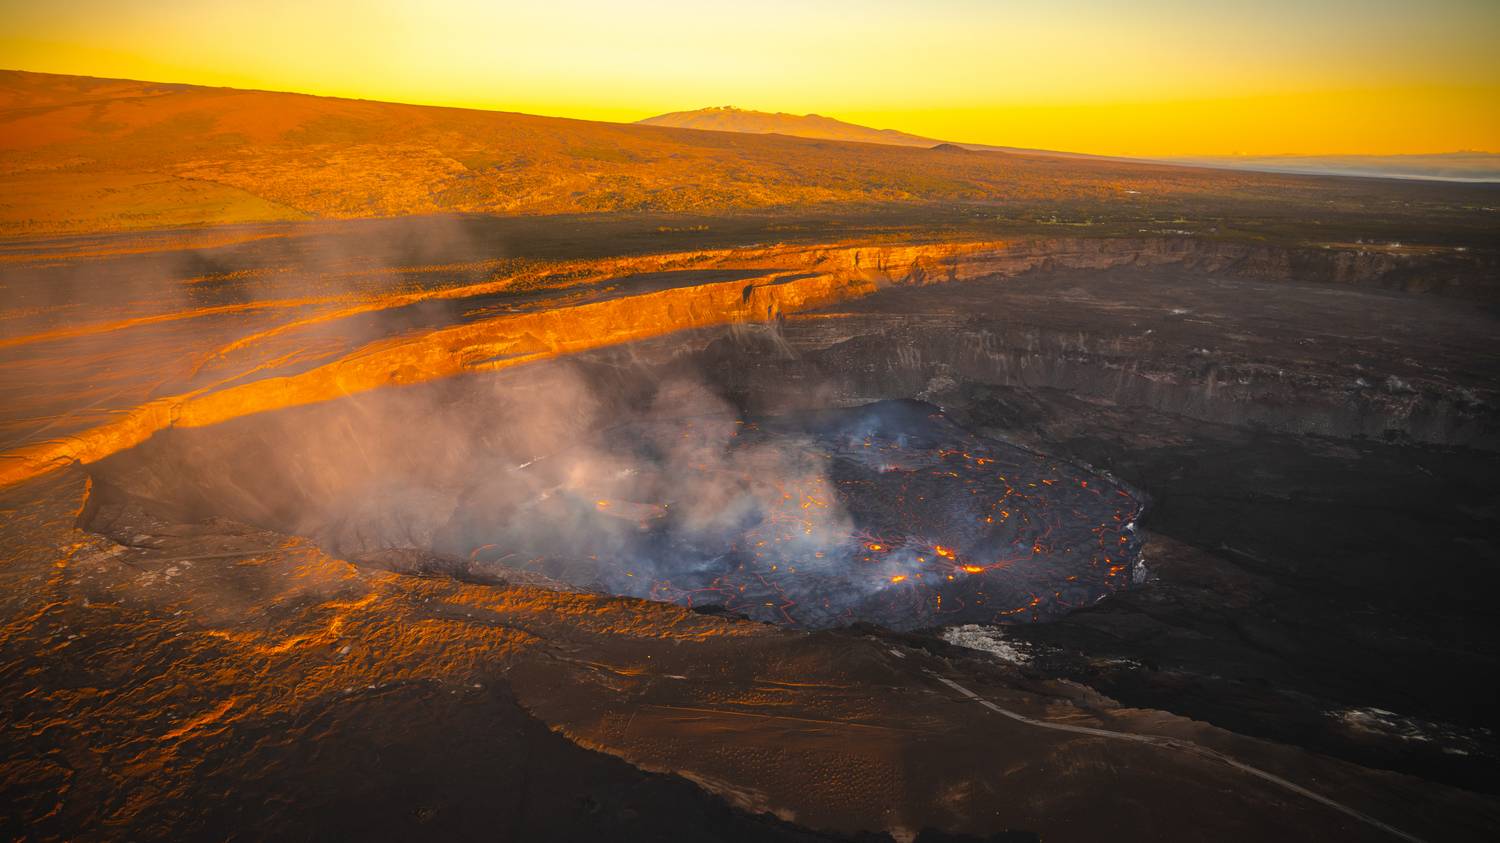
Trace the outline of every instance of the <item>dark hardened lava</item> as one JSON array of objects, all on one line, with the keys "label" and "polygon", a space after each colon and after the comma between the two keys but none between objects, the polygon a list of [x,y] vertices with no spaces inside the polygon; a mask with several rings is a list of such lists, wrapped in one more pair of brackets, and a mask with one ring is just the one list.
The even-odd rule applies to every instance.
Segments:
[{"label": "dark hardened lava", "polygon": [[882,291],[838,318],[786,320],[772,342],[748,333],[715,339],[690,363],[751,408],[815,391],[865,401],[892,395],[922,395],[970,429],[1111,472],[1150,496],[1145,584],[1048,623],[1015,627],[1006,634],[1033,653],[1028,670],[1082,682],[1127,705],[1164,710],[1366,764],[1493,793],[1500,764],[1494,682],[1500,633],[1493,604],[1500,577],[1496,384],[1500,382],[1495,309],[1365,288],[1238,279],[1213,274],[1125,269],[1115,271],[1042,273],[1002,280]]},{"label": "dark hardened lava", "polygon": [[[888,400],[862,407],[746,422],[727,417],[671,419],[622,425],[605,434],[612,453],[629,455],[629,473],[568,488],[567,468],[544,459],[526,467],[548,491],[505,512],[469,513],[467,519],[488,519],[490,541],[470,558],[494,558],[578,585],[617,594],[723,609],[766,622],[820,629],[862,621],[898,630],[977,622],[1045,621],[1096,602],[1128,583],[1141,543],[1133,525],[1144,505],[1125,485],[1068,463],[966,432],[929,403]],[[692,463],[684,468],[672,452],[685,447]],[[720,499],[704,502],[691,499],[705,490]],[[539,530],[538,522],[567,526]]]}]

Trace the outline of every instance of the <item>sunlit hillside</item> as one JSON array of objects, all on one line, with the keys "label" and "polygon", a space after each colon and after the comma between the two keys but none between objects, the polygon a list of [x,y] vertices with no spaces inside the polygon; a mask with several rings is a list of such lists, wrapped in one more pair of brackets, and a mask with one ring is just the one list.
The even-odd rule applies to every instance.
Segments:
[{"label": "sunlit hillside", "polygon": [[1072,158],[875,145],[598,122],[288,94],[0,71],[0,235],[30,235],[285,219],[374,217],[445,212],[540,214],[625,210],[707,212],[831,203],[959,201],[1021,207],[1046,217],[1107,207],[1115,216],[1146,206],[1170,214],[1185,197],[1213,195],[1243,202],[1314,203],[1318,209],[1367,207],[1370,190],[1355,183]]}]

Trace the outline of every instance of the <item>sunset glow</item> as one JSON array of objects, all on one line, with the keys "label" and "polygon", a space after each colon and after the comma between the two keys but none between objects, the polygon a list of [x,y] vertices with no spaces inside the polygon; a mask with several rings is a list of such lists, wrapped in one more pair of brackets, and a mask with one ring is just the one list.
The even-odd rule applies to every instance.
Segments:
[{"label": "sunset glow", "polygon": [[269,0],[258,4],[81,0],[61,7],[8,0],[0,8],[0,66],[12,69],[264,89],[618,121],[713,105],[829,115],[851,122],[967,142],[1142,156],[1245,154],[1388,154],[1500,149],[1500,6],[1487,0],[1437,0],[1428,3],[1276,0],[1240,6],[1167,0],[1126,4],[1074,1],[1040,4],[948,0],[926,3],[767,0],[750,6],[659,1],[625,4],[578,0],[533,5],[442,0],[427,3]]}]

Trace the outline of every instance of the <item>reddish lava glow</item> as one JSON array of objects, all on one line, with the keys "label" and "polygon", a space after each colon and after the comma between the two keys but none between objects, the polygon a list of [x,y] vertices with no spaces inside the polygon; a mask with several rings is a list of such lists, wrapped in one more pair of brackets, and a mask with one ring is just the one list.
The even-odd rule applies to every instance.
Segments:
[{"label": "reddish lava glow", "polygon": [[[508,550],[475,553],[577,585],[690,606],[717,606],[771,623],[814,628],[866,621],[901,630],[960,623],[1040,621],[1088,604],[1126,585],[1139,542],[1133,524],[1143,505],[1131,492],[1102,477],[1083,481],[1077,467],[969,434],[926,405],[885,401],[864,408],[736,425],[723,453],[697,449],[687,469],[657,464],[647,448],[631,460],[632,470],[595,481],[610,488],[566,488],[567,467],[542,460],[527,468],[534,486],[553,490],[510,513],[476,513],[486,531],[483,544]],[[617,456],[645,442],[700,443],[722,421],[691,418],[625,425],[618,429]],[[564,535],[538,537],[530,525],[538,521],[571,525]]]}]

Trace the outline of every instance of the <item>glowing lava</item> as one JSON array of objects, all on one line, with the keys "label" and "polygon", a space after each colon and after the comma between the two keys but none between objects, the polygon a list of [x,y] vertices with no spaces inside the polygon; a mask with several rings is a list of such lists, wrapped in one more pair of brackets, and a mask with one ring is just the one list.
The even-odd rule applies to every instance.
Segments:
[{"label": "glowing lava", "polygon": [[[624,425],[610,439],[634,469],[595,483],[608,488],[566,488],[492,518],[495,550],[478,550],[478,559],[524,556],[524,567],[585,587],[692,606],[716,606],[776,624],[815,628],[868,620],[897,630],[976,622],[1027,622],[1045,619],[1094,602],[1128,584],[1140,543],[1133,526],[1144,504],[1132,489],[1073,465],[968,433],[931,406],[914,402],[883,402],[862,408],[750,423],[711,419],[675,419]],[[539,519],[566,527],[540,532],[533,528]],[[712,431],[730,424],[733,433],[718,437]]]}]

